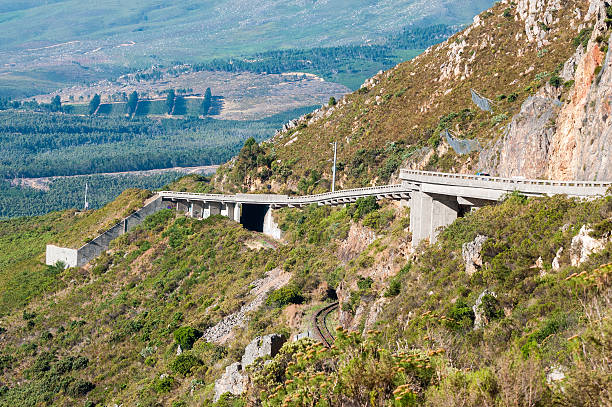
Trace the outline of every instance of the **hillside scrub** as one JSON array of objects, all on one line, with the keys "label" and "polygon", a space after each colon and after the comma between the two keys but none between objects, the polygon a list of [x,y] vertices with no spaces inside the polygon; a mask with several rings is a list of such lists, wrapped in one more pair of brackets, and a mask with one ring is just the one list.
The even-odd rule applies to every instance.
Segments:
[{"label": "hillside scrub", "polygon": [[[331,352],[307,342],[289,343],[273,364],[254,368],[254,384],[245,397],[233,401],[277,405],[287,397],[297,400],[319,400],[319,405],[334,405],[349,398],[362,400],[364,406],[392,402],[402,405],[459,405],[464,402],[506,405],[528,391],[539,405],[549,405],[553,400],[570,405],[605,384],[610,371],[593,355],[606,354],[601,342],[609,316],[593,317],[609,297],[609,267],[599,267],[612,261],[610,245],[578,267],[569,266],[570,241],[584,224],[595,225],[597,235],[607,235],[606,220],[612,216],[611,198],[583,202],[563,197],[528,199],[514,193],[501,205],[486,207],[457,220],[441,234],[437,244],[417,248],[412,254],[399,250],[409,242],[408,211],[384,200],[373,205],[366,200],[342,207],[312,206],[301,209],[282,208],[274,216],[284,232],[284,243],[270,241],[248,248],[262,237],[219,215],[200,221],[165,210],[147,218],[143,224],[114,241],[110,250],[83,269],[45,271],[53,285],[43,291],[31,291],[26,306],[7,308],[0,322],[4,344],[0,352],[2,382],[11,384],[0,394],[0,405],[14,405],[27,394],[32,403],[61,405],[88,400],[98,403],[183,403],[194,405],[213,396],[213,382],[231,362],[240,359],[244,346],[255,336],[270,333],[290,335],[307,327],[306,320],[291,326],[287,311],[307,315],[332,298],[329,290],[337,290],[344,325],[335,330],[338,340]],[[268,293],[264,302],[225,343],[208,343],[200,334],[250,301],[251,284],[276,267],[292,275],[287,287]],[[131,192],[108,209],[91,212],[79,220],[58,221],[58,215],[36,219],[38,227],[59,235],[58,226],[70,227],[87,219],[112,219],[135,194]],[[482,249],[483,267],[470,277],[465,274],[460,248],[479,234],[490,237]],[[562,367],[572,391],[562,394],[546,384],[545,376],[552,365]],[[372,332],[364,327],[370,304],[379,297],[386,302]],[[27,219],[4,222],[8,240],[28,225]],[[373,240],[360,243],[349,239],[353,229],[370,232]],[[565,247],[557,273],[549,266],[560,247]],[[474,330],[476,312],[483,312],[484,327]],[[481,309],[472,308],[485,289],[491,294],[483,295]],[[589,355],[575,344],[588,341]],[[346,246],[366,243],[355,253]],[[43,253],[43,245],[31,247],[32,253]],[[45,373],[59,369],[65,373],[59,376]],[[543,270],[533,267],[541,256]],[[76,362],[86,354],[89,363]],[[606,394],[599,391],[595,397],[600,401]],[[184,354],[176,355],[179,343]]]}]

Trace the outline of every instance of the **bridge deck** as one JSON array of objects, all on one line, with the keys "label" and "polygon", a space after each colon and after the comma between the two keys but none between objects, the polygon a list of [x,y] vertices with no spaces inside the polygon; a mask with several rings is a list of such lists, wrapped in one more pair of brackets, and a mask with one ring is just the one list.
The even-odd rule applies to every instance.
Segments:
[{"label": "bridge deck", "polygon": [[408,199],[410,192],[414,189],[412,186],[401,184],[388,185],[344,190],[313,195],[295,196],[267,194],[206,194],[185,192],[163,191],[158,193],[162,198],[169,199],[179,199],[228,203],[253,204],[265,204],[275,206],[304,206],[312,204],[338,204],[346,202],[354,202],[357,198],[370,196],[385,197],[400,199]]},{"label": "bridge deck", "polygon": [[396,184],[336,191],[313,195],[295,196],[268,194],[206,194],[186,192],[164,191],[158,193],[162,198],[214,202],[248,204],[265,204],[277,207],[286,206],[292,206],[299,207],[311,204],[338,204],[352,202],[361,197],[374,196],[381,198],[408,199],[411,192],[416,191],[462,197],[469,197],[490,200],[498,200],[506,194],[513,191],[517,191],[527,195],[536,196],[562,194],[581,197],[600,196],[605,194],[607,189],[612,186],[612,182],[533,180],[528,179],[506,178],[409,170],[404,169],[400,171],[401,184]]}]

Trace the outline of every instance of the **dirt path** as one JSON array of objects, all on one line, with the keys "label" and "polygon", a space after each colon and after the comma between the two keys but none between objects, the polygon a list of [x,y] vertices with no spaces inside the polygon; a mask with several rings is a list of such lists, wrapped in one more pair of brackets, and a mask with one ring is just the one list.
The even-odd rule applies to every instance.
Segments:
[{"label": "dirt path", "polygon": [[139,171],[114,172],[108,173],[84,174],[80,175],[60,176],[33,178],[16,178],[11,181],[11,185],[15,186],[28,187],[40,190],[48,191],[50,183],[55,180],[65,178],[69,178],[84,177],[96,175],[108,176],[139,175],[143,176],[160,174],[166,172],[178,172],[186,174],[213,174],[220,165],[210,165],[208,166],[180,167]]}]

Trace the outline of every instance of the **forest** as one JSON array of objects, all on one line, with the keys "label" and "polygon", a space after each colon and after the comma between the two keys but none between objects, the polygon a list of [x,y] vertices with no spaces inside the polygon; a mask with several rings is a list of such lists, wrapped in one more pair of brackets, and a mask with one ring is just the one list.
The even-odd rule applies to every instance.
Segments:
[{"label": "forest", "polygon": [[0,178],[43,177],[145,170],[174,167],[219,164],[228,160],[238,152],[247,138],[252,137],[259,141],[271,137],[276,129],[292,118],[313,110],[313,106],[291,111],[256,121],[238,121],[206,119],[161,119],[84,116],[9,110],[0,112],[0,142],[4,154],[0,158]]},{"label": "forest", "polygon": [[180,174],[172,172],[153,175],[97,175],[56,179],[49,184],[49,190],[45,191],[10,185],[13,179],[96,174],[112,172],[135,171],[184,166],[194,166],[220,164],[237,154],[246,139],[252,137],[259,141],[269,138],[287,121],[313,110],[312,106],[287,112],[256,121],[237,121],[189,118],[183,119],[152,119],[144,117],[82,116],[59,113],[8,109],[0,112],[0,143],[3,153],[0,157],[0,218],[37,215],[52,211],[82,206],[85,183],[89,184],[91,193],[88,200],[91,208],[98,208],[112,200],[127,188],[157,189],[175,180]]},{"label": "forest", "polygon": [[193,70],[198,71],[208,70],[213,71],[240,72],[245,71],[259,73],[278,73],[294,71],[304,71],[316,73],[325,77],[331,77],[343,68],[354,73],[372,69],[369,63],[376,62],[375,70],[390,68],[398,62],[398,52],[409,50],[421,50],[444,40],[456,32],[461,27],[439,24],[431,26],[414,28],[406,28],[399,33],[388,36],[381,44],[363,45],[352,45],[303,49],[294,48],[264,52],[240,59],[233,58],[225,59],[217,59],[193,65]]},{"label": "forest", "polygon": [[158,189],[184,175],[178,172],[165,172],[160,174],[144,175],[133,174],[111,175],[96,175],[77,177],[58,178],[50,182],[47,190],[12,186],[9,181],[0,179],[0,219],[24,216],[32,216],[45,214],[49,212],[70,208],[83,209],[85,198],[85,185],[88,185],[87,200],[89,204],[89,209],[98,209],[113,200],[128,188]]}]

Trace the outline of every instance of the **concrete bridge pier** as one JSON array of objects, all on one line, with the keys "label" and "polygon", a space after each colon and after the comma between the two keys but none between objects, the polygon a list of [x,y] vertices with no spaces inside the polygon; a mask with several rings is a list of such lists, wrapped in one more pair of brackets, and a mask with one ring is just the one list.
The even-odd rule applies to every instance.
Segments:
[{"label": "concrete bridge pier", "polygon": [[412,234],[412,242],[413,246],[418,245],[422,240],[427,239],[432,243],[436,241],[437,236],[441,228],[447,226],[457,218],[459,213],[459,204],[456,197],[436,194],[431,194],[418,191],[411,192],[410,209],[410,227]]}]

